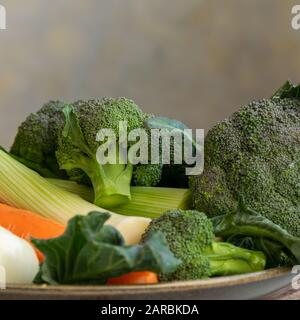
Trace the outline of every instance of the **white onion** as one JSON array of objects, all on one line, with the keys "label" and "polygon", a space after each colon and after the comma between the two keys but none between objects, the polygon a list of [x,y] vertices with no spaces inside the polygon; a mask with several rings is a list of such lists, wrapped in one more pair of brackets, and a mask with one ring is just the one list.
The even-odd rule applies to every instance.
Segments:
[{"label": "white onion", "polygon": [[4,228],[0,227],[0,268],[5,270],[5,275],[6,285],[13,284],[30,284],[33,280],[39,269],[39,264],[38,259],[34,250],[30,244],[26,241],[16,236],[12,233]]}]

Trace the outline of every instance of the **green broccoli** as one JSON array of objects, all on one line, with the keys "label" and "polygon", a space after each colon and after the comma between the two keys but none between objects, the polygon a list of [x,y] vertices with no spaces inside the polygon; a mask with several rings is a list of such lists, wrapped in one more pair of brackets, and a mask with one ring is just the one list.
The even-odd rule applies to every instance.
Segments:
[{"label": "green broccoli", "polygon": [[66,177],[65,172],[59,169],[56,159],[55,154],[57,146],[59,128],[63,127],[64,119],[62,111],[66,104],[60,101],[51,101],[46,104],[36,113],[30,114],[24,122],[20,126],[14,142],[11,148],[11,154],[17,158],[21,162],[42,174],[44,176],[52,178],[55,177],[62,178]]},{"label": "green broccoli", "polygon": [[[152,116],[154,115],[147,115],[144,122],[144,128],[145,128],[148,135],[148,155],[147,164],[142,163],[134,166],[133,173],[132,185],[134,186],[149,187],[154,187],[158,185],[161,180],[163,167],[161,163],[157,164],[151,164],[151,152],[152,148],[151,145],[153,141],[151,141],[151,132],[146,126],[146,121],[154,117]],[[157,147],[160,148],[160,146]]]},{"label": "green broccoli", "polygon": [[58,147],[56,153],[57,160],[61,169],[66,170],[70,178],[78,182],[82,182],[83,173],[89,177],[94,189],[94,203],[105,208],[109,208],[126,203],[130,200],[130,187],[133,170],[133,164],[99,164],[97,157],[97,151],[102,142],[98,142],[96,138],[100,128],[107,128],[112,129],[117,139],[119,138],[119,121],[127,121],[128,131],[143,127],[143,122],[147,116],[133,101],[123,98],[118,99],[108,99],[84,101],[79,101],[64,108],[63,112],[65,116],[65,125],[58,138]]},{"label": "green broccoli", "polygon": [[193,195],[194,208],[205,212],[211,217],[236,212],[240,197],[243,197],[246,206],[258,212],[293,235],[299,237],[300,232],[300,109],[299,88],[287,83],[272,98],[253,102],[234,113],[231,117],[220,122],[209,131],[205,140],[205,166],[203,174],[199,176],[191,177],[190,184]]},{"label": "green broccoli", "polygon": [[[182,153],[181,154],[180,164],[176,164],[175,157],[175,152],[178,157],[179,152],[174,150],[176,147],[174,143],[174,139],[171,138],[174,131],[181,132],[182,136],[182,151],[184,150],[183,140],[187,133],[184,133],[184,129],[188,129],[188,127],[180,121],[158,116],[160,117],[150,117],[145,120],[145,126],[149,129],[156,129],[163,130],[170,133],[170,148],[169,152],[170,158],[168,164],[164,163],[162,167],[161,178],[158,185],[159,187],[182,188],[188,188],[188,177],[186,174],[186,168],[189,166],[185,163],[184,158]],[[160,144],[161,156],[162,154],[162,150],[163,142],[160,137]],[[195,143],[192,136],[188,137],[191,139],[193,144]]]},{"label": "green broccoli", "polygon": [[[70,179],[83,184],[92,184],[95,189],[95,203],[108,207],[120,205],[130,198],[129,185],[146,186],[156,186],[160,181],[162,169],[162,165],[149,165],[143,164],[132,166],[117,165],[105,166],[104,179],[106,187],[101,184],[97,171],[75,162],[70,163],[66,150],[77,157],[79,149],[67,138],[62,138],[60,134],[70,123],[66,124],[64,109],[70,105],[59,101],[51,101],[43,106],[41,110],[28,116],[26,120],[20,126],[11,150],[11,154],[16,159],[45,177]],[[96,135],[100,128],[111,128],[118,137],[119,130],[119,121],[128,121],[128,131],[138,128],[142,128],[144,120],[150,116],[143,112],[133,101],[123,98],[118,99],[108,99],[84,101],[78,101],[72,104],[72,108],[79,125],[83,140],[94,156],[99,144],[96,140]],[[106,192],[109,197],[114,193],[121,195],[110,197],[111,203],[105,203],[98,200],[102,197],[99,193],[99,188],[104,196]]]},{"label": "green broccoli", "polygon": [[135,166],[134,165],[133,174],[132,185],[135,186],[141,186],[146,187],[157,186],[159,183],[161,179],[162,173],[162,165],[158,164],[140,164]]},{"label": "green broccoli", "polygon": [[161,279],[166,281],[175,280],[187,280],[207,278],[213,276],[217,276],[248,273],[263,270],[265,266],[265,257],[263,253],[240,248],[228,243],[217,242],[214,235],[212,222],[207,218],[205,214],[197,211],[189,210],[178,210],[167,212],[160,217],[152,221],[142,238],[142,242],[146,241],[153,231],[161,231],[165,236],[169,245],[170,249],[176,257],[182,261],[182,263],[174,274],[168,275],[162,274]]}]

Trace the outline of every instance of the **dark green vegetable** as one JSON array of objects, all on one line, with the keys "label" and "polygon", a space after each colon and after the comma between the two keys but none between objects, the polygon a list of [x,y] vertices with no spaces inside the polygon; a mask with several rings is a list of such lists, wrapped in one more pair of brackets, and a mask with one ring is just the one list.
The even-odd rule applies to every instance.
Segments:
[{"label": "dark green vegetable", "polygon": [[162,165],[160,164],[139,164],[133,167],[133,174],[132,183],[130,183],[134,186],[149,187],[156,186],[158,185],[161,179],[162,171]]},{"label": "dark green vegetable", "polygon": [[30,114],[24,122],[20,126],[14,142],[11,148],[11,154],[18,157],[17,159],[25,165],[37,171],[47,177],[65,178],[66,176],[65,172],[59,169],[56,159],[55,154],[58,142],[58,134],[60,129],[63,125],[64,121],[62,110],[66,105],[64,102],[58,101],[51,101],[46,104],[36,113]]},{"label": "dark green vegetable", "polygon": [[197,147],[196,143],[193,137],[190,133],[189,131],[184,131],[188,129],[189,129],[185,124],[177,120],[164,117],[151,117],[147,119],[144,121],[145,125],[148,129],[164,129],[168,131],[169,132],[173,132],[177,131],[181,133],[183,137],[184,137],[189,141],[191,142],[195,149]]},{"label": "dark green vegetable", "polygon": [[237,247],[229,243],[216,242],[212,224],[205,214],[197,211],[189,210],[187,211],[181,210],[167,212],[157,219],[153,219],[142,238],[145,242],[153,232],[159,231],[164,234],[171,250],[177,258],[183,262],[176,272],[169,274],[162,273],[161,280],[185,280],[198,279],[216,276],[239,274],[253,272],[263,270],[265,266],[265,257],[263,253],[252,251]]},{"label": "dark green vegetable", "polygon": [[228,214],[237,210],[239,198],[243,197],[246,205],[264,216],[294,236],[300,237],[300,109],[299,88],[287,83],[272,98],[252,102],[235,113],[231,117],[220,122],[209,131],[205,140],[205,165],[203,175],[190,178],[194,205],[197,210],[204,211],[211,217]]},{"label": "dark green vegetable", "polygon": [[111,99],[95,100],[86,102],[80,101],[73,106],[68,106],[63,109],[65,120],[65,126],[62,132],[59,136],[58,148],[56,154],[60,168],[66,170],[72,179],[81,182],[82,176],[78,169],[86,174],[91,181],[94,189],[94,203],[105,208],[111,208],[126,203],[130,200],[130,187],[134,165],[117,163],[118,164],[100,164],[97,159],[97,151],[102,142],[97,142],[97,135],[100,128],[109,128],[113,131],[117,139],[119,139],[119,121],[127,121],[128,131],[142,127],[146,116],[134,102],[126,99],[121,98],[119,99]]},{"label": "dark green vegetable", "polygon": [[293,236],[285,230],[260,214],[246,206],[241,200],[238,209],[234,212],[221,216],[212,218],[215,234],[220,237],[226,240],[247,248],[254,249],[258,249],[264,252],[266,254],[269,266],[275,266],[287,264],[300,263],[300,238]]},{"label": "dark green vegetable", "polygon": [[93,184],[95,196],[94,203],[108,209],[130,201],[130,184],[141,186],[156,186],[161,179],[162,165],[130,165],[116,164],[100,166],[96,158],[96,151],[102,143],[95,140],[100,129],[108,128],[113,130],[119,140],[119,121],[127,121],[129,133],[132,129],[144,128],[144,120],[152,116],[146,114],[131,100],[124,98],[110,99],[106,98],[100,100],[78,101],[72,104],[68,104],[61,102],[51,102],[47,104],[39,111],[30,115],[20,127],[14,143],[11,149],[11,153],[16,159],[45,177],[70,179],[80,183]]},{"label": "dark green vegetable", "polygon": [[300,85],[295,85],[291,82],[290,81],[286,81],[275,93],[276,94],[273,94],[272,98],[284,99],[285,98],[299,98],[300,96]]},{"label": "dark green vegetable", "polygon": [[237,235],[239,236],[233,236],[228,239],[229,242],[239,247],[244,248],[251,250],[260,251],[265,253],[267,259],[266,264],[266,268],[274,268],[280,266],[293,266],[295,263],[295,259],[291,253],[287,251],[283,245],[278,242],[270,240],[266,238],[259,237],[243,236]]},{"label": "dark green vegetable", "polygon": [[[188,188],[188,177],[186,174],[186,169],[188,166],[185,162],[183,156],[181,160],[181,164],[175,164],[174,157],[175,152],[174,148],[174,144],[171,138],[170,145],[170,164],[164,164],[163,166],[161,178],[159,184],[160,187],[186,188]],[[195,149],[197,145],[192,135],[183,130],[189,129],[185,124],[177,120],[171,119],[164,117],[152,117],[145,120],[145,126],[149,129],[163,129],[170,133],[176,131],[180,133],[182,137],[182,141],[184,141],[184,138],[191,143]],[[184,145],[182,143],[182,148]]]},{"label": "dark green vegetable", "polygon": [[108,219],[110,215],[104,213],[92,212],[87,216],[76,216],[69,221],[67,229],[63,235],[55,239],[43,240],[33,239],[32,242],[45,256],[45,261],[41,266],[40,271],[35,280],[36,283],[61,284],[104,284],[110,278],[117,277],[135,271],[148,271],[168,273],[175,271],[180,263],[169,250],[164,236],[159,232],[151,234],[147,242],[142,245],[130,246],[125,246],[123,237],[114,227],[104,224]]},{"label": "dark green vegetable", "polygon": [[189,188],[189,177],[186,173],[186,167],[188,167],[184,164],[181,165],[172,163],[168,165],[164,165],[162,170],[161,179],[158,186],[168,188]]}]

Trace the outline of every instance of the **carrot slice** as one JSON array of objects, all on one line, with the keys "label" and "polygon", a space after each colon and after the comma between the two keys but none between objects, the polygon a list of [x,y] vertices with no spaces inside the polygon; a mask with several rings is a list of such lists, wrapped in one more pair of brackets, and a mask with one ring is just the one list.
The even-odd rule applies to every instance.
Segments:
[{"label": "carrot slice", "polygon": [[114,278],[109,279],[107,282],[108,285],[137,285],[150,284],[154,284],[158,283],[158,278],[157,274],[149,271],[146,271],[142,272],[132,272],[122,276]]},{"label": "carrot slice", "polygon": [[[28,241],[32,238],[46,239],[53,238],[60,236],[65,231],[65,227],[55,222],[45,218],[35,213],[20,209],[17,209],[4,204],[0,204],[0,226],[10,231],[19,237]],[[36,252],[40,262],[44,262],[44,257],[37,249]]]}]

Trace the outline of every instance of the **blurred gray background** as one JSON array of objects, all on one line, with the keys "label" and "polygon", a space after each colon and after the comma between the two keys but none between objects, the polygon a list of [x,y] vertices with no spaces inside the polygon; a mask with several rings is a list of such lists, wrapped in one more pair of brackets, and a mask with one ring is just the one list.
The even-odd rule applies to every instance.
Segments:
[{"label": "blurred gray background", "polygon": [[71,101],[81,98],[108,96],[126,96],[132,98],[147,111],[181,119],[193,128],[209,128],[215,123],[254,98],[268,97],[287,78],[300,82],[300,32],[291,29],[291,9],[296,1],[282,0],[63,0],[25,0],[0,0],[0,4],[5,5],[7,10],[7,30],[0,33],[0,144],[10,146],[18,125],[29,113],[38,109],[51,98]]}]

